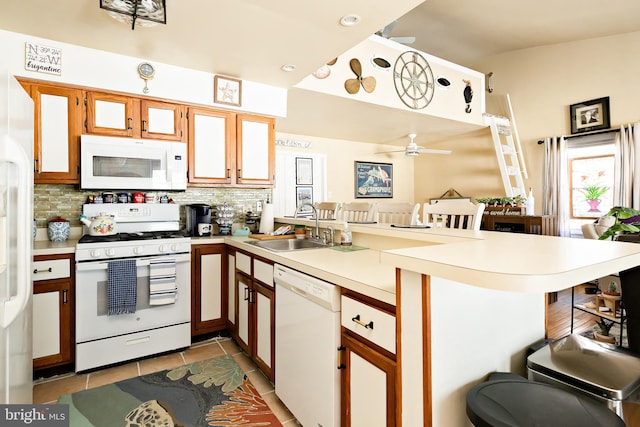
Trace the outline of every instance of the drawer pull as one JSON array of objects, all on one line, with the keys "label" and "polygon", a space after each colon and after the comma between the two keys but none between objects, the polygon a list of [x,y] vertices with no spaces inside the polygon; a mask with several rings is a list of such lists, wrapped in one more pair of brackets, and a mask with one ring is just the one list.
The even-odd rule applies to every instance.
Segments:
[{"label": "drawer pull", "polygon": [[43,273],[47,272],[51,273],[52,271],[52,267],[50,267],[47,269],[40,270],[36,269],[33,270],[33,274]]},{"label": "drawer pull", "polygon": [[366,323],[360,320],[361,319],[359,314],[352,318],[352,321],[361,326],[365,327],[365,328],[373,330],[374,326],[373,320],[368,323]]},{"label": "drawer pull", "polygon": [[345,346],[342,345],[337,348],[338,354],[338,364],[337,369],[339,370],[344,369],[347,367],[346,366],[342,361],[342,355],[345,350],[346,350]]}]

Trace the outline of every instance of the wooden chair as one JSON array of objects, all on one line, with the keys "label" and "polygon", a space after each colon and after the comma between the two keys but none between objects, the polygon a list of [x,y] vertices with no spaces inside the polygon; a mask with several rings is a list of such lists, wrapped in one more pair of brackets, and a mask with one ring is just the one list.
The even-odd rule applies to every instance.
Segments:
[{"label": "wooden chair", "polygon": [[374,221],[374,205],[370,203],[366,202],[353,202],[351,203],[346,203],[342,204],[341,215],[341,219],[350,222],[365,222]]},{"label": "wooden chair", "polygon": [[333,220],[337,219],[338,212],[340,204],[336,202],[319,202],[314,204],[318,217],[318,219],[323,220]]},{"label": "wooden chair", "polygon": [[417,224],[420,205],[416,204],[400,202],[395,203],[391,202],[389,203],[377,203],[374,208],[374,218],[379,223],[383,223],[405,225],[413,225]]},{"label": "wooden chair", "polygon": [[433,227],[456,228],[460,229],[479,230],[481,224],[483,212],[486,204],[482,203],[475,204],[471,202],[457,202],[441,202],[434,204],[425,203],[423,206],[423,224],[429,224]]}]

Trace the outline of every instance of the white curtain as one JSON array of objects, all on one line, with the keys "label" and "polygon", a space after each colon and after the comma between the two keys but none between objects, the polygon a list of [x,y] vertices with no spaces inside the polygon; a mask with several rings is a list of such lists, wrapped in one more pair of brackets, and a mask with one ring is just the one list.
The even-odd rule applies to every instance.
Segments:
[{"label": "white curtain", "polygon": [[568,164],[567,145],[566,140],[562,137],[550,137],[545,139],[544,144],[545,149],[542,211],[543,215],[552,215],[557,216],[558,222],[558,232],[560,236],[570,237],[570,219],[569,204],[565,202],[569,199]]},{"label": "white curtain", "polygon": [[631,207],[635,209],[640,209],[640,173],[636,170],[637,162],[640,162],[640,128],[640,123],[636,123],[632,125],[622,126],[615,142],[615,154],[614,193],[613,202],[615,206]]}]

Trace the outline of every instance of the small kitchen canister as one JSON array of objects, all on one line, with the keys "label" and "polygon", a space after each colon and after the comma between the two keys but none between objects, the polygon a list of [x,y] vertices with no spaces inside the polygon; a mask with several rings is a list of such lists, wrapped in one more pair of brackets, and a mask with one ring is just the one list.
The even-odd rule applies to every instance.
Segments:
[{"label": "small kitchen canister", "polygon": [[64,241],[68,239],[70,234],[70,225],[69,221],[61,217],[58,217],[53,219],[48,222],[48,236],[51,241],[56,242]]}]

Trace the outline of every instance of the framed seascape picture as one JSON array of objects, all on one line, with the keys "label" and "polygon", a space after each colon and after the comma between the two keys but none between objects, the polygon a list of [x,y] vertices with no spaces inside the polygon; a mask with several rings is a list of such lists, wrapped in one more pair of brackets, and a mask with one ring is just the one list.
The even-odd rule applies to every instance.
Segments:
[{"label": "framed seascape picture", "polygon": [[379,163],[355,161],[355,198],[393,198],[393,165],[389,163]]},{"label": "framed seascape picture", "polygon": [[[298,207],[302,204],[306,203],[313,204],[313,187],[299,186],[301,187],[296,187],[296,207]],[[312,214],[313,210],[310,206],[306,206],[298,212],[304,214]]]},{"label": "framed seascape picture", "polygon": [[296,157],[296,185],[313,185],[313,159],[309,158],[304,158]]},{"label": "framed seascape picture", "polygon": [[609,97],[604,97],[570,105],[571,130],[571,134],[574,134],[610,128]]}]

